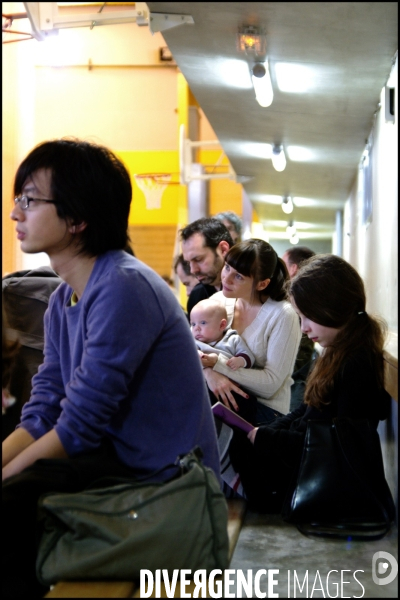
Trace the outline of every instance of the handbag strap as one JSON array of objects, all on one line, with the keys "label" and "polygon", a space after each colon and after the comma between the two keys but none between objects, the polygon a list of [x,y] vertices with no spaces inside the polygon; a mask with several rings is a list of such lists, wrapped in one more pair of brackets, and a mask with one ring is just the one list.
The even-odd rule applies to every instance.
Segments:
[{"label": "handbag strap", "polygon": [[[343,418],[340,419],[334,418],[330,426],[335,428],[337,440],[343,455],[351,471],[373,501],[381,510],[384,519],[384,523],[366,524],[361,523],[357,524],[344,522],[340,523],[308,523],[296,524],[299,531],[305,535],[310,535],[322,537],[337,538],[343,539],[343,537],[351,536],[353,540],[377,540],[382,538],[389,532],[392,522],[385,507],[375,495],[368,484],[353,465],[346,452],[341,433],[341,422]],[[367,419],[358,421],[369,427]],[[368,526],[368,533],[361,534],[366,531],[366,526]],[[310,421],[307,428],[309,435]],[[345,422],[352,422],[349,418]]]}]

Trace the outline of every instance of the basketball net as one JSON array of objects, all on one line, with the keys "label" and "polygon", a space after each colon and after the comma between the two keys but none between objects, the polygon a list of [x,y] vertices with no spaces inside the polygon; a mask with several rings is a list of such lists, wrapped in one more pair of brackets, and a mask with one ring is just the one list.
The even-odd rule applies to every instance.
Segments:
[{"label": "basketball net", "polygon": [[134,175],[137,184],[140,190],[144,193],[146,202],[146,209],[157,209],[161,208],[161,201],[163,193],[171,178],[171,174],[163,174],[161,175],[152,175],[148,176],[144,175]]}]

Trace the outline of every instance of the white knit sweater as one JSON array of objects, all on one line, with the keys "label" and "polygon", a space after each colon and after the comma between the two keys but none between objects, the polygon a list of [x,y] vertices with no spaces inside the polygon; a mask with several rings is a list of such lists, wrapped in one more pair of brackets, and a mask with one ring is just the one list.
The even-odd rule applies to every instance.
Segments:
[{"label": "white knit sweater", "polygon": [[[255,366],[251,369],[241,368],[235,371],[226,366],[227,358],[220,354],[214,370],[226,376],[247,391],[257,396],[258,401],[284,414],[289,413],[290,397],[290,387],[293,382],[291,376],[297,354],[301,336],[299,318],[289,302],[268,299],[262,306],[254,321],[242,332],[241,336],[255,356]],[[232,326],[234,311],[235,299],[226,298],[221,291],[213,295],[213,299],[221,301],[226,307],[228,315],[228,326]]]}]

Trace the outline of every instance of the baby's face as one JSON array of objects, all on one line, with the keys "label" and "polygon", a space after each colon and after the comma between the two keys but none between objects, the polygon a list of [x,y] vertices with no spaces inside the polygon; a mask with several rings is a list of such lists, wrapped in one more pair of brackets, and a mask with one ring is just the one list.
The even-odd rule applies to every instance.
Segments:
[{"label": "baby's face", "polygon": [[220,325],[221,321],[219,317],[212,314],[212,311],[206,310],[201,310],[194,307],[191,312],[190,317],[190,324],[193,336],[197,340],[207,343],[217,341],[222,335],[223,330],[221,330]]}]

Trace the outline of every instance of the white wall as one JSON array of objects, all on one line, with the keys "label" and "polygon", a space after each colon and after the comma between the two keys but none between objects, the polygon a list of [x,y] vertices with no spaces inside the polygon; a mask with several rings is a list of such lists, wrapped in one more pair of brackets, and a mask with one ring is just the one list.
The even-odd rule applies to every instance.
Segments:
[{"label": "white wall", "polygon": [[[357,177],[344,211],[344,256],[358,271],[365,281],[367,295],[367,311],[381,315],[387,321],[390,331],[397,335],[398,327],[398,167],[398,137],[397,124],[398,114],[397,101],[398,87],[397,78],[395,78],[395,123],[385,122],[385,89],[383,88],[380,100],[380,105],[373,130],[372,181],[373,194],[372,219],[367,225],[363,225],[360,197],[361,183],[360,176]],[[394,68],[397,70],[397,60]]]}]

